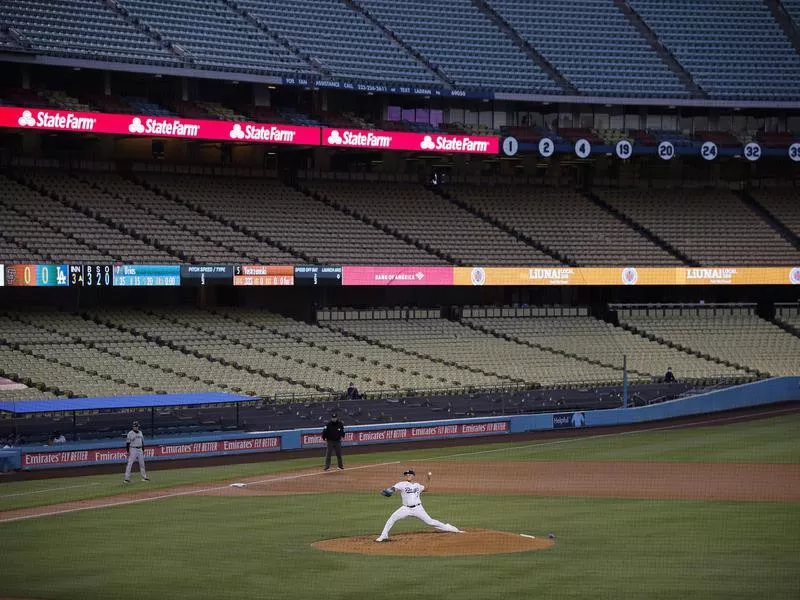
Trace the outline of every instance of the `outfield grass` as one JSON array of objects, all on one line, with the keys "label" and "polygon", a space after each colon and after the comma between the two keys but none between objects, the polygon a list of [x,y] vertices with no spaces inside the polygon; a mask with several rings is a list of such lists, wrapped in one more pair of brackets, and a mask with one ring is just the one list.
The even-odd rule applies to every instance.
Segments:
[{"label": "outfield grass", "polygon": [[[309,547],[317,539],[377,533],[395,504],[371,494],[328,494],[253,498],[189,497],[4,525],[0,531],[0,554],[3,558],[2,595],[60,599],[239,598],[433,598],[688,598],[796,598],[800,587],[800,526],[796,505],[787,504],[441,495],[427,498],[426,507],[432,515],[468,528],[477,527],[544,535],[552,530],[559,538],[555,548],[541,552],[478,557],[427,558],[373,557],[322,552]],[[417,521],[400,522],[395,531],[420,529]]]},{"label": "outfield grass", "polygon": [[[438,459],[465,461],[650,461],[777,463],[800,464],[800,413],[785,416],[719,426],[682,428],[609,434],[597,429],[592,437],[552,439],[522,443],[495,442],[486,444],[432,449],[402,450],[396,445],[396,450],[369,455],[346,455],[347,466],[384,462]],[[0,477],[0,511],[117,495],[141,489],[136,471],[130,488],[121,484],[122,467],[119,474],[3,483]],[[211,483],[235,478],[263,475],[321,466],[321,457],[183,469],[170,469],[168,462],[150,462],[151,480],[146,486],[150,489],[164,489],[178,485]]]}]

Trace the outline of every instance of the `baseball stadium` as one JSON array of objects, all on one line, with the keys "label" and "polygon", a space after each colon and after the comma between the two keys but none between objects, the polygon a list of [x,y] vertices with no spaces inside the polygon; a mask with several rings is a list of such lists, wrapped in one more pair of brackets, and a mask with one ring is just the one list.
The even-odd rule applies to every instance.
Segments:
[{"label": "baseball stadium", "polygon": [[794,599],[800,591],[800,0],[0,0],[0,600],[395,599],[607,598]]}]

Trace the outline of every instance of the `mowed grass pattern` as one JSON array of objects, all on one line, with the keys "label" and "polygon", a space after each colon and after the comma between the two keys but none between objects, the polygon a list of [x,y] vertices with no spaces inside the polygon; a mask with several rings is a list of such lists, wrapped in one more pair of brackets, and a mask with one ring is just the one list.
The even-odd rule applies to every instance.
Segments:
[{"label": "mowed grass pattern", "polygon": [[[540,535],[555,532],[559,543],[551,551],[479,557],[425,558],[372,557],[321,552],[309,546],[316,539],[376,534],[398,503],[375,494],[349,493],[261,497],[179,497],[0,525],[0,555],[3,567],[0,596],[55,599],[246,598],[454,598],[792,598],[800,598],[800,512],[794,503],[716,502],[439,494],[433,492],[424,502],[430,515],[466,528],[484,528]],[[800,417],[792,415],[729,425],[607,435],[598,430],[593,438],[562,438],[528,443],[407,450],[348,457],[348,466],[437,458],[463,460],[647,460],[797,463],[800,459]],[[18,506],[125,492],[117,475],[0,484],[0,507]],[[166,463],[153,463],[153,487],[215,482],[247,476],[271,477],[303,468],[320,466],[318,458],[201,469],[169,470]],[[424,529],[417,520],[398,522],[395,532]],[[43,490],[84,484],[88,486],[47,493]]]},{"label": "mowed grass pattern", "polygon": [[[563,498],[432,496],[425,503],[431,514],[460,525],[544,535],[551,531],[559,537],[555,549],[539,552],[478,557],[428,558],[372,557],[321,552],[309,546],[316,539],[375,534],[395,505],[371,494],[331,494],[327,495],[244,498],[184,498],[4,525],[0,542],[3,563],[2,594],[67,599],[220,598],[319,598],[322,589],[326,598],[502,598],[796,598],[799,580],[800,528],[796,506],[777,503],[724,503]],[[419,522],[408,520],[397,524],[397,532],[420,529]]]}]

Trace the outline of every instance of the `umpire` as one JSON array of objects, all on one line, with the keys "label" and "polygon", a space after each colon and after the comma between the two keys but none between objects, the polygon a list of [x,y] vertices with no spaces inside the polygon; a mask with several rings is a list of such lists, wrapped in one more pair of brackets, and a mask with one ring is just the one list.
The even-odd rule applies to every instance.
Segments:
[{"label": "umpire", "polygon": [[332,413],[331,419],[326,425],[322,433],[322,438],[327,442],[327,447],[324,470],[327,471],[330,469],[331,455],[335,451],[337,457],[339,470],[343,470],[343,466],[341,446],[341,441],[344,436],[344,427],[342,423],[339,419],[337,413]]}]

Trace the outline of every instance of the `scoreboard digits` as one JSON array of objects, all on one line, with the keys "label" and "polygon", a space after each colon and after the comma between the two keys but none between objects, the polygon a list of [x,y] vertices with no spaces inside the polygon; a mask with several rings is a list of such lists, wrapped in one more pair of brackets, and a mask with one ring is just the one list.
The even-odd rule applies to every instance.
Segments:
[{"label": "scoreboard digits", "polygon": [[109,287],[113,285],[112,266],[107,264],[105,265],[70,265],[69,269],[70,275],[70,285],[85,287]]},{"label": "scoreboard digits", "polygon": [[294,285],[299,286],[342,286],[342,266],[316,265],[300,265],[294,267]]},{"label": "scoreboard digits", "polygon": [[4,281],[6,286],[15,287],[63,287],[69,285],[68,270],[68,265],[46,265],[25,264],[21,265],[5,265]]}]

